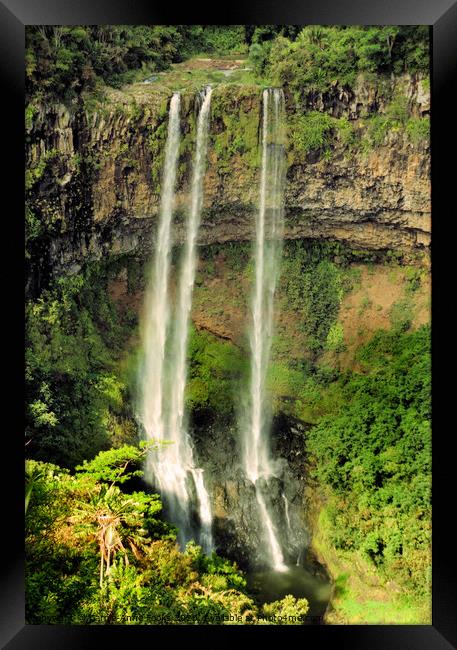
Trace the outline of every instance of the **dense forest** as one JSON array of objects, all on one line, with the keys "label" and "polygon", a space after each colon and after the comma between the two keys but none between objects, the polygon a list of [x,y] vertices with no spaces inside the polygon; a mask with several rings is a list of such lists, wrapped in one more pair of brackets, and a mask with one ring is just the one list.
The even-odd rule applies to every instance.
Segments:
[{"label": "dense forest", "polygon": [[[52,241],[65,232],[55,182],[62,159],[57,145],[30,162],[26,170],[26,261],[29,274],[26,310],[26,619],[34,624],[302,624],[310,610],[308,599],[289,595],[265,603],[251,587],[237,562],[225,558],[223,549],[208,556],[192,541],[181,551],[176,543],[177,530],[163,514],[161,500],[143,480],[143,463],[149,447],[140,441],[135,412],[139,350],[140,309],[134,297],[143,293],[148,271],[147,260],[126,252],[84,260],[75,272],[56,271],[48,259]],[[430,614],[431,443],[430,432],[430,341],[428,265],[422,251],[409,255],[394,245],[373,250],[336,241],[331,235],[323,241],[286,236],[277,297],[283,316],[277,323],[267,384],[275,417],[281,415],[304,424],[301,440],[309,499],[308,525],[314,527],[313,551],[328,569],[334,586],[327,622],[428,622]],[[157,73],[174,75],[175,65],[200,57],[247,62],[236,81],[240,95],[245,87],[281,87],[295,107],[288,112],[288,165],[330,164],[339,147],[351,156],[373,155],[399,133],[409,151],[427,156],[429,119],[412,111],[410,99],[387,90],[390,80],[404,75],[427,82],[429,66],[428,28],[424,26],[243,26],[34,26],[26,29],[27,146],[36,139],[36,120],[43,104],[63,105],[75,114],[104,104],[106,98]],[[189,367],[186,401],[192,427],[222,431],[234,426],[238,395],[249,373],[244,334],[237,324],[221,336],[216,324],[241,314],[247,305],[232,287],[249,285],[253,274],[250,242],[227,238],[200,248],[188,353]],[[217,124],[209,145],[222,183],[238,156],[256,179],[259,166],[257,124],[240,123],[253,142],[244,141],[238,118],[215,96],[213,118]],[[376,102],[387,106],[356,121],[334,115],[324,106],[335,90],[349,93],[361,80],[376,87]],[[167,117],[162,107],[158,131],[149,133],[150,149],[160,163]],[[88,209],[81,191],[72,205],[77,232],[89,227]],[[94,178],[101,164],[88,156],[71,162],[83,179]],[[114,288],[122,277],[128,297],[121,301]],[[151,169],[151,182],[160,185],[160,166]],[[392,297],[388,305],[376,291],[377,283]],[[133,169],[127,145],[119,157]],[[182,153],[184,185],[186,151]],[[314,104],[324,97],[322,110]]]},{"label": "dense forest", "polygon": [[26,69],[27,92],[29,97],[48,96],[69,101],[85,91],[94,91],[103,83],[116,87],[136,81],[147,73],[167,69],[171,65],[201,53],[217,56],[233,54],[248,57],[257,75],[268,82],[290,86],[295,92],[304,94],[308,88],[323,90],[337,80],[343,84],[352,84],[358,71],[374,73],[429,72],[428,26],[359,27],[347,26],[239,26],[227,27],[213,26],[50,26],[32,27],[27,30]]}]

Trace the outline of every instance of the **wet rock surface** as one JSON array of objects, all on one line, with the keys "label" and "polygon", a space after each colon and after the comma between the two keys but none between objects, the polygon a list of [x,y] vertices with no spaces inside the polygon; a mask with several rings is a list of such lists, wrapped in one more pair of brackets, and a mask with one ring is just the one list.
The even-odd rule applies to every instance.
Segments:
[{"label": "wet rock surface", "polygon": [[[233,425],[213,424],[204,427],[194,428],[192,433],[195,444],[198,463],[204,470],[206,484],[211,498],[214,521],[214,533],[217,548],[223,555],[237,561],[242,568],[265,567],[265,528],[260,518],[254,485],[246,478],[242,464],[238,433]],[[305,426],[296,420],[282,416],[275,418],[271,432],[272,456],[276,459],[275,475],[266,480],[260,478],[257,485],[267,504],[287,563],[294,564],[310,543],[310,535],[305,518],[306,508],[305,486],[306,466],[304,447]]]}]

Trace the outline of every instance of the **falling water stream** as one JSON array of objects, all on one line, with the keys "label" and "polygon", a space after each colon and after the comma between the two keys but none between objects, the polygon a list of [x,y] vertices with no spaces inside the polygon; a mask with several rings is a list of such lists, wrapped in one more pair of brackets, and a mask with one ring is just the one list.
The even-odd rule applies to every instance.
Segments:
[{"label": "falling water stream", "polygon": [[292,533],[290,517],[289,512],[289,502],[287,498],[283,492],[282,497],[284,501],[285,515],[286,522],[289,535]]},{"label": "falling water stream", "polygon": [[283,230],[283,194],[285,163],[284,158],[284,147],[281,136],[284,107],[284,96],[280,89],[268,89],[263,91],[262,147],[262,158],[260,192],[260,203],[256,221],[255,276],[251,304],[250,348],[251,354],[251,372],[249,396],[249,411],[244,439],[244,466],[247,477],[254,485],[262,524],[266,534],[266,546],[270,564],[276,571],[286,571],[286,567],[275,527],[264,496],[265,483],[276,473],[270,456],[269,433],[271,421],[266,402],[266,377],[269,361],[273,328],[273,303],[279,268]]},{"label": "falling water stream", "polygon": [[[145,300],[145,316],[143,322],[143,340],[144,360],[140,375],[139,387],[140,391],[139,417],[144,429],[147,440],[165,440],[165,427],[163,407],[165,351],[167,329],[169,318],[169,284],[171,241],[171,225],[174,202],[174,195],[180,143],[180,95],[175,92],[170,102],[168,128],[164,163],[160,210],[154,257],[152,262],[150,281]],[[161,467],[160,457],[150,453],[146,460],[145,479],[149,482],[156,481],[160,489],[165,489],[166,485]]]},{"label": "falling water stream", "polygon": [[[163,497],[170,519],[178,525],[180,542],[183,547],[190,538],[196,537],[206,553],[213,548],[211,528],[212,521],[210,503],[203,477],[203,470],[195,466],[192,444],[185,425],[184,395],[187,372],[187,351],[189,320],[196,267],[196,243],[203,199],[203,182],[206,160],[211,92],[209,87],[200,97],[201,103],[197,124],[196,145],[193,164],[190,213],[188,218],[177,287],[177,298],[174,310],[171,315],[169,284],[171,248],[172,244],[171,228],[180,139],[180,96],[175,92],[170,103],[168,130],[165,156],[162,193],[156,248],[145,305],[144,350],[144,363],[140,378],[141,396],[139,417],[144,429],[146,439],[172,443],[148,454],[144,479],[157,486]],[[192,518],[193,509],[197,511],[199,520],[196,531]]]}]

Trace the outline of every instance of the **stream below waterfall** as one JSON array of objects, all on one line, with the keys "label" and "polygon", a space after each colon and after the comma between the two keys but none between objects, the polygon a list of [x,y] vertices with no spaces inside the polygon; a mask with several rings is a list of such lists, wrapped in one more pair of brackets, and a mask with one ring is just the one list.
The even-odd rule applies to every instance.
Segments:
[{"label": "stream below waterfall", "polygon": [[271,602],[282,599],[289,593],[297,598],[306,598],[309,603],[309,610],[305,618],[304,624],[322,624],[322,618],[326,611],[331,596],[332,588],[331,580],[323,566],[316,562],[312,557],[304,559],[301,565],[288,566],[287,571],[278,571],[268,570],[247,572],[248,589],[260,604]]}]

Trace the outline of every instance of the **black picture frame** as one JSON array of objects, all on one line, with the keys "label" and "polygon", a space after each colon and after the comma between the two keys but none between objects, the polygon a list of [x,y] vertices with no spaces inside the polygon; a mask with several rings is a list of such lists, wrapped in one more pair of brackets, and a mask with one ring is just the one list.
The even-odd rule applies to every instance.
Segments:
[{"label": "black picture frame", "polygon": [[[1,123],[10,143],[2,157],[7,164],[2,175],[4,192],[2,225],[8,261],[3,260],[4,318],[8,327],[4,346],[8,364],[4,372],[9,393],[4,410],[13,416],[11,425],[3,427],[3,475],[7,465],[11,472],[2,498],[2,536],[7,545],[1,560],[2,584],[0,595],[1,643],[8,650],[28,649],[95,648],[157,641],[157,631],[165,632],[164,643],[175,643],[180,636],[187,643],[212,643],[222,630],[224,639],[232,643],[245,633],[255,643],[267,632],[273,643],[282,641],[285,634],[293,633],[296,641],[316,647],[329,643],[341,650],[447,650],[457,647],[456,561],[451,518],[456,506],[445,497],[453,494],[454,457],[447,447],[451,438],[453,393],[451,381],[440,376],[448,364],[453,342],[449,345],[446,301],[453,302],[449,280],[452,276],[453,244],[447,225],[453,218],[455,165],[446,154],[454,151],[457,131],[453,97],[457,64],[457,2],[449,0],[313,0],[251,1],[247,3],[230,2],[229,7],[200,4],[180,8],[151,0],[74,0],[0,0],[0,67],[2,74],[2,102],[5,116]],[[23,491],[23,437],[21,432],[23,385],[23,331],[24,153],[24,28],[30,24],[179,24],[430,24],[432,43],[432,213],[433,233],[432,256],[433,460],[433,585],[431,625],[368,625],[285,627],[228,626],[190,626],[159,628],[152,626],[46,626],[24,625]],[[4,208],[7,198],[10,208]]]}]

